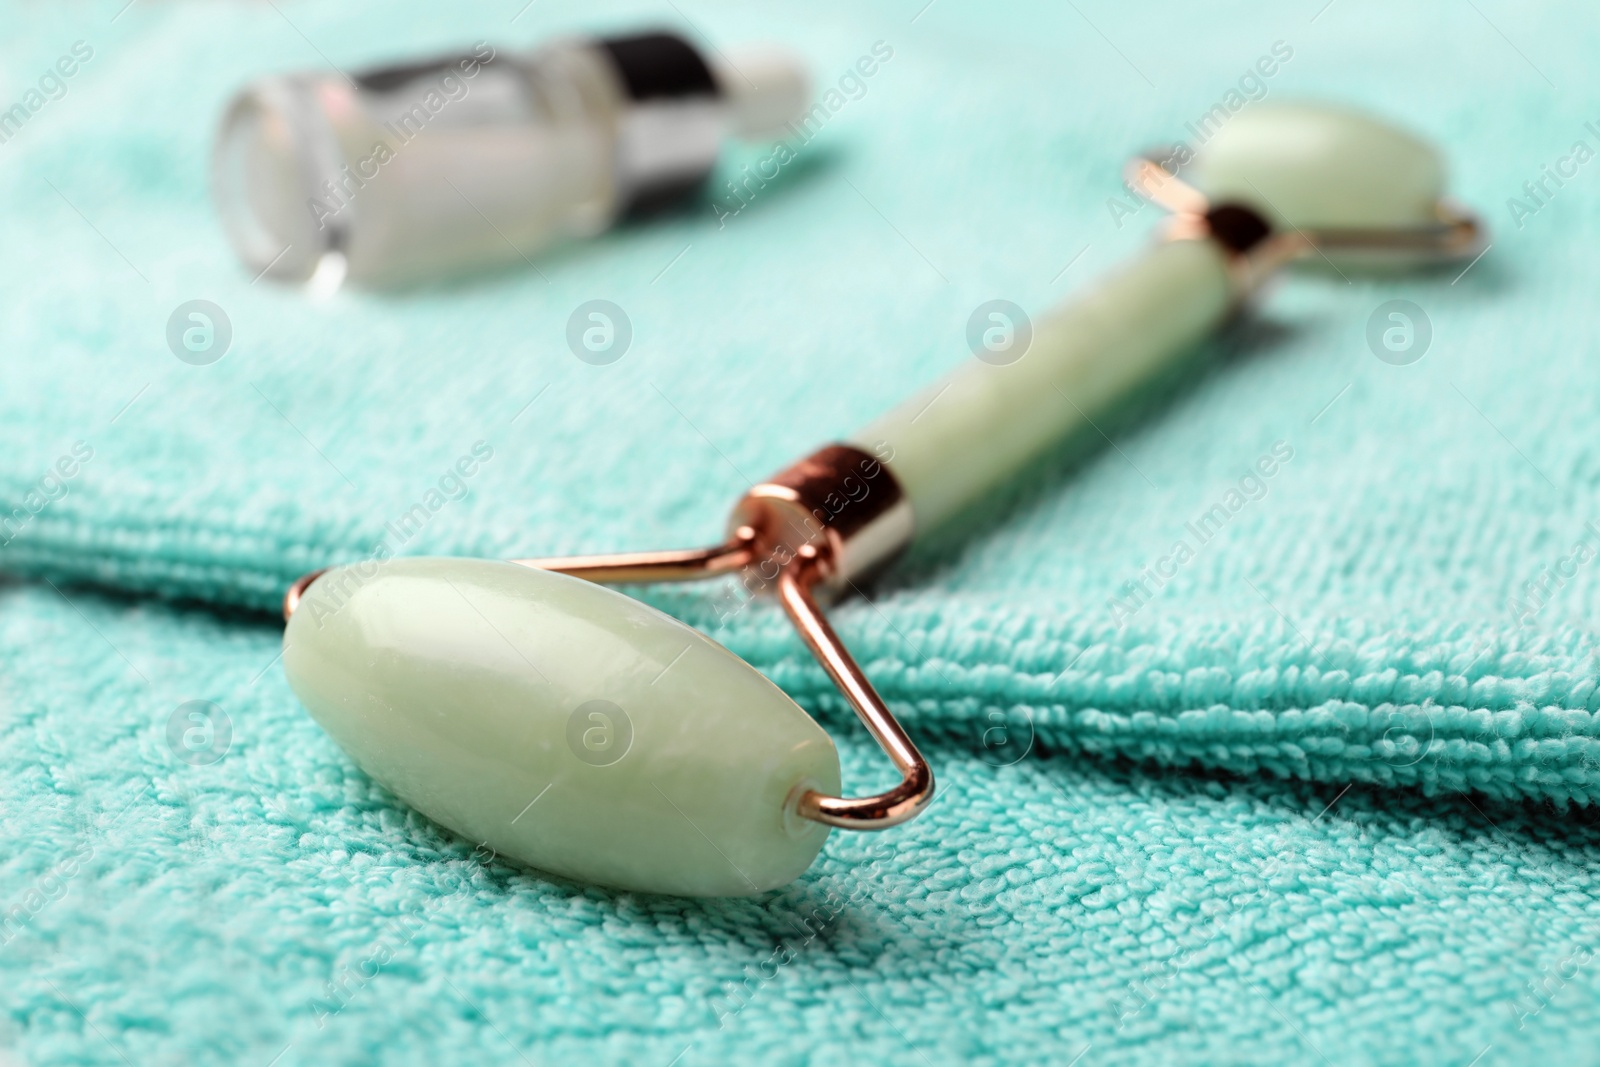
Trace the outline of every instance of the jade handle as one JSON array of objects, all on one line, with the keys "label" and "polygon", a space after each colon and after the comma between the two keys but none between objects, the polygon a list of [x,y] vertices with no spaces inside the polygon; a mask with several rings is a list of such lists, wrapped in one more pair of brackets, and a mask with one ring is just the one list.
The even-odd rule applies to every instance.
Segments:
[{"label": "jade handle", "polygon": [[1232,299],[1224,249],[1209,239],[1165,241],[1101,284],[1034,323],[1031,341],[1014,362],[969,358],[965,364],[847,439],[850,444],[883,458],[911,502],[917,534],[928,532],[1009,478],[1029,462],[1169,367],[1228,314]]}]

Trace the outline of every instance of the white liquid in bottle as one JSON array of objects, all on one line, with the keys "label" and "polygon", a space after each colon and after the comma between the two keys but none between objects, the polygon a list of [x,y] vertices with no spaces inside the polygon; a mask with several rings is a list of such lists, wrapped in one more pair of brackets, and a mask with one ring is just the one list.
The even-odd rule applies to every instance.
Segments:
[{"label": "white liquid in bottle", "polygon": [[237,95],[225,117],[214,154],[214,194],[230,239],[252,273],[335,288],[345,277],[370,286],[406,284],[530,260],[553,241],[592,236],[628,214],[644,213],[691,197],[705,184],[724,136],[754,139],[778,136],[809,104],[809,80],[795,59],[773,51],[747,53],[725,66],[707,60],[685,40],[667,33],[632,37],[563,41],[526,54],[502,53],[483,43],[461,56],[367,72],[349,80],[338,74],[295,74],[263,78]]}]

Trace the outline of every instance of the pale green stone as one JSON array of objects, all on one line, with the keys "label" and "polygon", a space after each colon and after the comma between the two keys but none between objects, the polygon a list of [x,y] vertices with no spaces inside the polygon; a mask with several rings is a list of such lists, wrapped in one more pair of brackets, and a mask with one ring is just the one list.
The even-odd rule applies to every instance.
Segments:
[{"label": "pale green stone", "polygon": [[1440,155],[1427,143],[1399,129],[1358,112],[1328,106],[1253,104],[1225,121],[1197,151],[1194,161],[1180,173],[1215,202],[1231,200],[1249,204],[1277,224],[1304,228],[1418,226],[1434,221],[1436,204],[1446,191],[1446,171]]},{"label": "pale green stone", "polygon": [[881,456],[910,498],[919,534],[935,527],[985,493],[1009,480],[1022,466],[1074,430],[1093,432],[1092,423],[1133,389],[1157,375],[1222,321],[1229,307],[1230,291],[1224,253],[1211,241],[1177,241],[1158,246],[1127,267],[1031,324],[1032,339],[1018,359],[996,364],[967,355],[955,371],[850,437],[849,442]]},{"label": "pale green stone", "polygon": [[788,883],[811,865],[829,829],[786,812],[788,800],[802,784],[836,795],[841,785],[837,753],[828,735],[773,683],[713,640],[631,597],[582,580],[494,560],[406,559],[340,568],[314,582],[285,631],[284,664],[291,686],[315,719],[366,772],[430,818],[508,858],[555,874],[621,889],[695,896],[751,894]]}]

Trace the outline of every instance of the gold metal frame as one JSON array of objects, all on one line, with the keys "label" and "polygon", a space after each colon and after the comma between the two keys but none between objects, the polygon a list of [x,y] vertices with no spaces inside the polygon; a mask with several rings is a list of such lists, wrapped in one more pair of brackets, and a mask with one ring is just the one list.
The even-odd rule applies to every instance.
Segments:
[{"label": "gold metal frame", "polygon": [[[889,470],[875,457],[852,446],[832,444],[750,490],[735,508],[726,542],[709,548],[511,560],[516,564],[561,573],[603,584],[682,582],[744,573],[764,591],[770,588],[800,636],[903,777],[898,785],[880,794],[858,798],[834,797],[808,789],[795,800],[797,813],[813,821],[852,830],[881,830],[911,820],[931,803],[935,787],[932,770],[818,606],[818,593],[835,596],[859,577],[891,560],[911,540],[911,506]],[[295,611],[309,586],[326,571],[320,570],[301,577],[286,592],[282,611],[286,620]]]}]

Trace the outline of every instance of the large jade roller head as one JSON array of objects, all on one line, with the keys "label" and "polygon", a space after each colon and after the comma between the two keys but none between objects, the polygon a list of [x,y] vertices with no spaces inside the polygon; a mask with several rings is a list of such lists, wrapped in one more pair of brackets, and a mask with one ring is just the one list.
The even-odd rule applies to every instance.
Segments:
[{"label": "large jade roller head", "polygon": [[[751,894],[785,884],[809,867],[832,827],[879,831],[915,817],[933,798],[932,771],[835,632],[818,604],[847,593],[907,547],[1182,359],[1269,272],[1295,259],[1387,256],[1413,262],[1470,254],[1479,238],[1475,222],[1443,201],[1443,168],[1429,147],[1375,120],[1333,109],[1261,107],[1237,115],[1193,157],[1139,159],[1129,179],[1175,214],[1162,240],[1127,267],[1038,320],[1023,348],[963,354],[951,373],[874,422],[751,489],[732,510],[725,542],[705,549],[503,562],[441,559],[374,560],[304,576],[287,592],[284,664],[292,686],[311,713],[366,771],[424,814],[496,853],[543,871],[622,889],[690,895]],[[747,589],[772,595],[899,772],[900,782],[874,796],[842,797],[838,756],[830,738],[774,684],[706,636],[600,583],[657,582],[738,575]]]},{"label": "large jade roller head", "polygon": [[[914,817],[933,797],[931,770],[822,615],[815,596],[872,561],[909,538],[910,507],[883,462],[857,449],[833,446],[751,491],[735,512],[728,542],[711,549],[541,560],[421,559],[372,560],[306,575],[285,597],[284,665],[291,685],[313,716],[363,769],[426,815],[494,852],[548,872],[621,889],[695,896],[754,894],[789,883],[811,864],[832,826],[880,830]],[[748,588],[770,590],[904,776],[899,786],[856,800],[840,797],[839,757],[829,736],[771,681],[711,639],[653,608],[597,583],[672,581],[741,573]]]}]

